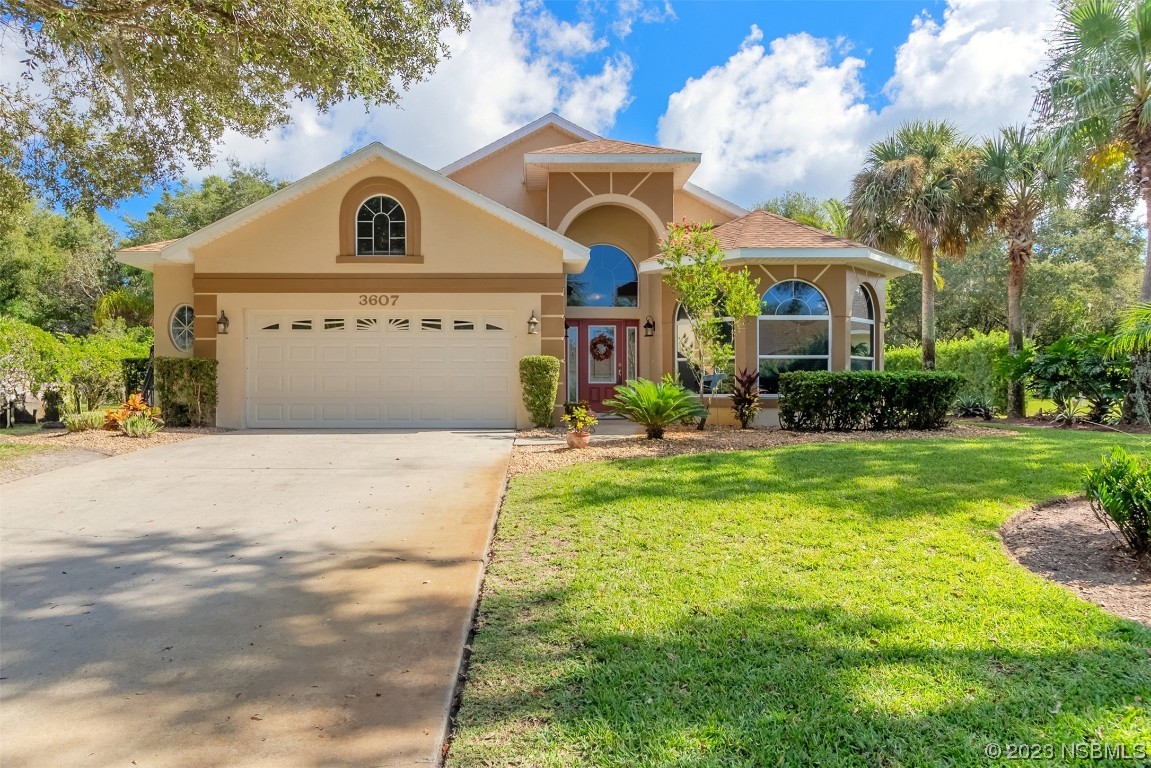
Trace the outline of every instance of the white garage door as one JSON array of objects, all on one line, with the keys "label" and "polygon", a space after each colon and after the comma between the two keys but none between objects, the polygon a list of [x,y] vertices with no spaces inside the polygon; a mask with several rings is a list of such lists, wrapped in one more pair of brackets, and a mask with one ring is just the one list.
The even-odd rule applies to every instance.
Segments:
[{"label": "white garage door", "polygon": [[509,316],[479,313],[437,312],[377,314],[338,312],[257,313],[248,315],[246,347],[246,422],[250,428],[395,427],[514,427],[516,390]]}]

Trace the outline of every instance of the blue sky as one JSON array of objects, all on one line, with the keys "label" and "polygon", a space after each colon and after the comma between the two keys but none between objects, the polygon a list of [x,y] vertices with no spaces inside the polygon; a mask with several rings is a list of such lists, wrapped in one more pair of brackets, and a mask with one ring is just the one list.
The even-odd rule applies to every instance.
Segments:
[{"label": "blue sky", "polygon": [[[321,116],[308,104],[297,104],[292,125],[260,140],[228,135],[220,146],[220,162],[211,169],[187,169],[192,180],[223,168],[226,156],[266,166],[275,175],[294,180],[375,139],[436,169],[552,110],[602,135],[702,152],[704,160],[693,181],[746,207],[787,190],[801,190],[820,197],[842,196],[868,144],[892,130],[902,120],[923,117],[952,120],[975,135],[1028,118],[1036,73],[1043,66],[1055,10],[1049,0],[1014,0],[739,2],[724,0],[570,0],[474,0],[471,30],[446,40],[453,53],[427,82],[416,85],[399,107],[365,111],[361,104],[344,104]],[[104,214],[107,221],[123,231],[122,214],[140,216],[154,203],[155,192]]]}]

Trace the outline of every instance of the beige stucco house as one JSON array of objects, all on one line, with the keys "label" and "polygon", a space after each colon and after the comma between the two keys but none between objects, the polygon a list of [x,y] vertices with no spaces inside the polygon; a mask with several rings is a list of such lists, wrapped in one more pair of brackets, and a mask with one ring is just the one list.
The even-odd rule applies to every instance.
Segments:
[{"label": "beige stucco house", "polygon": [[[748,265],[764,293],[763,311],[736,338],[736,367],[760,368],[765,392],[764,420],[774,419],[773,392],[779,370],[881,368],[885,280],[913,269],[907,262],[765,212],[748,212],[690,183],[700,154],[603,138],[551,114],[435,172],[376,142],[218,222],[179,240],[123,249],[119,260],[155,273],[156,355],[215,357],[219,362],[219,425],[234,428],[449,427],[526,426],[516,366],[523,355],[546,353],[564,361],[559,400],[589,400],[597,409],[619,381],[677,371],[695,386],[676,347],[683,330],[675,296],[663,285],[655,253],[669,221],[712,221],[732,266]],[[704,386],[724,390],[713,379]]]}]

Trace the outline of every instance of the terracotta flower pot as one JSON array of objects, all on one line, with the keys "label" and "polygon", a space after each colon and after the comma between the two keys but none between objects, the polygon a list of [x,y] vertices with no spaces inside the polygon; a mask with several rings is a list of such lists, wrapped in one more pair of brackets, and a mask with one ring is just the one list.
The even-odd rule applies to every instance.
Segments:
[{"label": "terracotta flower pot", "polygon": [[566,435],[567,444],[569,448],[586,448],[589,444],[591,436],[591,432],[578,432],[568,431]]}]

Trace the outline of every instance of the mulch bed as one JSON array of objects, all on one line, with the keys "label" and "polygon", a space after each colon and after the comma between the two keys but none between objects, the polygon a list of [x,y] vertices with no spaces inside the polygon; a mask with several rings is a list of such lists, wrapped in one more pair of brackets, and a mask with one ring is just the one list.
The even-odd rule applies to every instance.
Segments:
[{"label": "mulch bed", "polygon": [[[969,438],[1000,437],[1019,434],[1007,429],[980,426],[972,423],[957,423],[940,430],[815,433],[785,431],[778,428],[743,430],[732,427],[710,427],[703,431],[692,428],[678,428],[667,432],[664,440],[648,440],[642,435],[631,437],[617,437],[597,443],[594,436],[592,444],[586,449],[570,449],[563,445],[515,445],[509,469],[510,476],[545,471],[584,462],[647,457],[660,457],[718,451],[748,450],[814,443],[876,441],[948,437]],[[562,431],[531,430],[517,434],[522,437],[562,436]]]},{"label": "mulch bed", "polygon": [[230,430],[215,428],[166,428],[148,438],[131,438],[117,431],[91,430],[70,433],[65,430],[42,430],[38,432],[17,436],[4,436],[0,431],[0,442],[7,442],[36,445],[42,445],[52,448],[70,448],[96,452],[107,456],[123,454],[156,446],[178,442],[211,434],[219,434]]},{"label": "mulch bed", "polygon": [[1000,532],[1006,547],[1020,564],[1037,574],[1069,588],[1081,597],[1114,614],[1151,626],[1151,556],[1136,560],[1123,545],[1094,514],[1086,499],[1064,499],[1019,513],[1005,523]]}]

